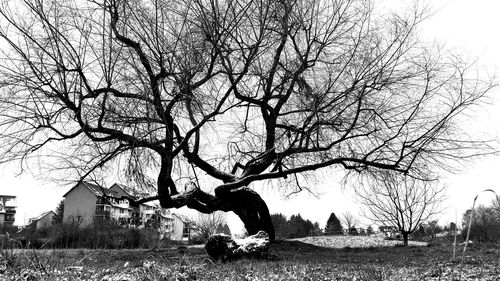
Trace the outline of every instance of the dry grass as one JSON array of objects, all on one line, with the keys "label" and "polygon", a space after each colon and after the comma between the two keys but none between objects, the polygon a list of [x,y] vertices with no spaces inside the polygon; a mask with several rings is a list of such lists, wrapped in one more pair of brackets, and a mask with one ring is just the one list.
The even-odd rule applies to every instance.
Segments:
[{"label": "dry grass", "polygon": [[[230,263],[215,263],[208,259],[201,247],[190,247],[186,249],[171,249],[158,251],[148,250],[14,250],[5,255],[3,250],[0,260],[0,280],[219,280],[401,280],[499,280],[500,272],[500,253],[494,249],[474,246],[469,249],[467,258],[462,266],[458,267],[458,259],[452,260],[452,249],[449,244],[429,247],[395,247],[391,245],[381,246],[377,243],[383,243],[379,239],[362,237],[315,237],[279,242],[271,246],[269,260],[242,260]],[[358,240],[358,246],[353,242]],[[342,248],[338,245],[347,245]]]}]

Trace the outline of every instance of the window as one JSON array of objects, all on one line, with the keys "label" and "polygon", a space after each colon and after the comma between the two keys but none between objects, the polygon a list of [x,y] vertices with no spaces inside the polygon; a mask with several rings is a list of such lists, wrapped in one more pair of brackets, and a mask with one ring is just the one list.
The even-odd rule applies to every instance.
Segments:
[{"label": "window", "polygon": [[181,236],[185,237],[189,237],[190,235],[190,230],[189,225],[188,223],[184,223],[183,230],[183,235]]}]

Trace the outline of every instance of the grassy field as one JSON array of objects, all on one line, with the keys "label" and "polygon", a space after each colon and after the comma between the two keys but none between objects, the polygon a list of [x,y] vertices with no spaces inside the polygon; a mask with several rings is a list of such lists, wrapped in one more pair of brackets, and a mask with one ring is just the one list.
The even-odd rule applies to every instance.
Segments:
[{"label": "grassy field", "polygon": [[314,237],[276,242],[270,247],[268,260],[243,260],[227,263],[214,262],[209,259],[201,246],[154,250],[2,250],[0,262],[0,280],[219,280],[413,280],[500,280],[500,251],[498,246],[472,246],[467,251],[465,258],[462,263],[458,252],[457,258],[452,259],[453,249],[450,243],[445,243],[426,246],[421,243],[414,243],[409,247],[405,248],[397,246],[398,242],[372,237],[345,237]]}]

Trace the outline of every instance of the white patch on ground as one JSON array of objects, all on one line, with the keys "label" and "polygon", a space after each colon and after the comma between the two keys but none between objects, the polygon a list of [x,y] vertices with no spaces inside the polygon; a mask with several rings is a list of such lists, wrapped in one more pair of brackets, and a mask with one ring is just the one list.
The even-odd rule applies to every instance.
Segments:
[{"label": "white patch on ground", "polygon": [[[289,240],[295,241],[299,241],[305,243],[311,244],[317,246],[328,248],[347,248],[345,247],[354,248],[382,247],[393,247],[397,245],[400,245],[404,242],[397,240],[386,240],[382,237],[378,236],[318,236],[314,237],[310,237],[291,239]],[[427,246],[428,242],[412,241],[408,241],[409,246]]]}]

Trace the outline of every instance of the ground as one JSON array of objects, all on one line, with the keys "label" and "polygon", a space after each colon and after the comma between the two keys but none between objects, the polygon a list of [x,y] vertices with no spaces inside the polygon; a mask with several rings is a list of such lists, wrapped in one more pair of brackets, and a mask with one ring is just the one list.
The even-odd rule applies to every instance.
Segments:
[{"label": "ground", "polygon": [[0,267],[0,280],[170,280],[351,280],[500,280],[500,245],[473,245],[468,248],[465,256],[462,260],[462,245],[457,250],[456,258],[453,258],[453,246],[446,240],[429,245],[415,242],[408,248],[398,246],[399,241],[388,241],[378,237],[349,237],[343,236],[329,237],[325,236],[279,241],[270,247],[270,257],[265,260],[243,260],[225,263],[211,261],[200,246],[195,246],[155,250],[17,250],[5,249],[1,250]]}]

